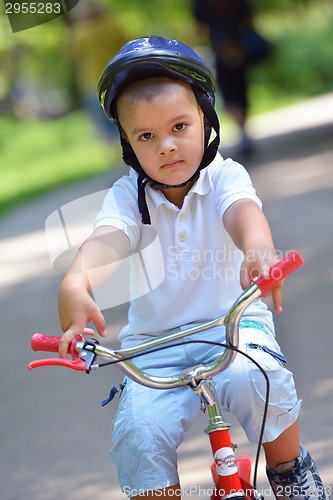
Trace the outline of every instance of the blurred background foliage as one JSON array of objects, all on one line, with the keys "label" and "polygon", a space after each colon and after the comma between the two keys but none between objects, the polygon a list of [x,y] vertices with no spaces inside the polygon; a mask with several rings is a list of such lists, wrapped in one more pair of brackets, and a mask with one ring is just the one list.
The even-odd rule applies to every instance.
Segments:
[{"label": "blurred background foliage", "polygon": [[[49,189],[107,169],[119,158],[110,146],[98,141],[92,125],[80,107],[75,80],[75,72],[69,52],[69,18],[62,17],[38,27],[16,33],[12,32],[1,3],[0,33],[0,213],[30,197]],[[273,55],[270,60],[252,69],[250,90],[251,114],[256,114],[312,96],[331,91],[333,86],[333,66],[332,62],[333,40],[333,1],[327,0],[252,0],[256,13],[255,21],[258,29],[273,45]],[[170,38],[177,38],[193,47],[209,45],[208,40],[199,38],[195,23],[191,15],[190,0],[151,0],[143,5],[141,0],[99,0],[106,10],[126,32],[128,39],[149,34],[157,34]],[[223,123],[228,125],[228,119],[223,113],[222,106],[218,111]],[[81,6],[80,1],[73,11]]]}]

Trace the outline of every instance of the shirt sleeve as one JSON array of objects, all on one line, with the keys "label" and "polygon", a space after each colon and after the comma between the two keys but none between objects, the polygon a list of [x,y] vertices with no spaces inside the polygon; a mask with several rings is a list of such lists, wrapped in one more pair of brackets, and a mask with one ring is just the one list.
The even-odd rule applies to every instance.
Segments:
[{"label": "shirt sleeve", "polygon": [[[250,199],[257,203],[260,208],[262,208],[262,204],[256,193],[249,175],[245,168],[240,164],[230,159],[224,160],[218,158],[213,162],[215,163],[212,175],[216,199],[216,206],[219,213],[222,218],[227,209],[235,202],[241,199]],[[217,162],[222,160],[222,165]]]},{"label": "shirt sleeve", "polygon": [[130,241],[130,250],[134,249],[138,243],[140,235],[140,231],[139,227],[140,223],[140,217],[137,200],[137,191],[133,183],[128,176],[124,176],[115,183],[106,195],[100,211],[97,215],[94,226],[94,230],[102,226],[112,226],[124,232]]}]

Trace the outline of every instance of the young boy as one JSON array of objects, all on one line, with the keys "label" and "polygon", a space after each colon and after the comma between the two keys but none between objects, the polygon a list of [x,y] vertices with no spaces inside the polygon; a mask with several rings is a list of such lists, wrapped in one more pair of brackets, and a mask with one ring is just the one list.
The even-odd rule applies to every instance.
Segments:
[{"label": "young boy", "polygon": [[[136,293],[130,305],[127,324],[118,336],[123,347],[128,347],[169,330],[215,318],[227,312],[244,287],[248,286],[250,277],[266,273],[277,260],[269,226],[245,168],[229,159],[224,160],[217,151],[219,143],[219,124],[214,109],[214,84],[209,67],[190,49],[182,43],[152,36],[127,43],[105,68],[99,83],[99,97],[106,116],[114,121],[120,132],[124,161],[132,167],[129,175],[118,180],[111,189],[97,218],[93,235],[83,244],[59,290],[59,310],[63,334],[59,351],[64,358],[70,341],[92,320],[101,336],[106,335],[105,321],[91,295],[91,291],[114,274],[118,262],[130,255],[142,254],[154,237],[158,239],[164,265],[164,279],[145,293]],[[155,498],[180,497],[176,450],[200,409],[200,399],[186,388],[174,391],[149,389],[127,379],[114,424],[112,455],[123,490],[133,499],[144,497]],[[321,479],[309,454],[299,442],[298,419],[301,403],[297,398],[292,375],[275,356],[249,347],[251,343],[268,346],[271,351],[282,354],[275,339],[272,315],[261,301],[256,301],[247,310],[240,327],[240,348],[246,350],[263,365],[270,377],[272,388],[263,445],[267,463],[267,474],[275,495],[283,499],[294,497],[326,499]],[[231,366],[215,378],[222,408],[235,414],[251,441],[258,441],[265,391],[264,380],[254,365],[239,354]],[[137,358],[134,362],[143,369],[165,374],[214,357],[220,348],[208,348],[192,344]],[[143,276],[137,267],[131,270],[131,290],[139,291]],[[276,311],[281,312],[281,284],[272,290],[273,304]],[[150,253],[151,265],[147,272],[151,283],[161,270]],[[210,331],[209,340],[223,341],[223,328]]]}]

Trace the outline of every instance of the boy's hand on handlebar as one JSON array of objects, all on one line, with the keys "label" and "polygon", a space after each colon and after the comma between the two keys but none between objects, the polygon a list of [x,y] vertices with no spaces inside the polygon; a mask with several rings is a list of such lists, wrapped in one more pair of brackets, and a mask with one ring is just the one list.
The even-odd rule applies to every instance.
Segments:
[{"label": "boy's hand on handlebar", "polygon": [[[244,289],[251,285],[252,279],[258,276],[262,276],[265,278],[269,278],[269,271],[271,267],[278,262],[278,258],[276,256],[275,251],[266,249],[255,250],[257,251],[252,250],[246,253],[241,267],[240,280],[242,288]],[[274,286],[269,294],[272,296],[274,310],[279,313],[283,312],[282,305],[282,292],[283,280],[282,280]]]},{"label": "boy's hand on handlebar", "polygon": [[76,335],[87,334],[92,335],[94,331],[85,327],[91,320],[94,324],[99,334],[104,337],[107,336],[105,319],[94,301],[86,290],[79,286],[72,286],[63,283],[59,290],[59,314],[61,326],[63,332],[59,345],[59,353],[60,357],[65,358],[67,354],[69,344],[72,342]]}]

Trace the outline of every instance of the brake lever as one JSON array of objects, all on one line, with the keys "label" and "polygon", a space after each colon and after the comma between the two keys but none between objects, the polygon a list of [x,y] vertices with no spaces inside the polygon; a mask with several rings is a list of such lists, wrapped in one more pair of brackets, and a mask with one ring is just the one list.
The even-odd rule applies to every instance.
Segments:
[{"label": "brake lever", "polygon": [[60,366],[72,369],[78,371],[83,371],[89,373],[86,369],[86,364],[84,360],[80,359],[72,360],[60,358],[44,358],[46,359],[35,360],[29,363],[28,368],[30,370],[44,366]]},{"label": "brake lever", "polygon": [[33,361],[29,363],[28,368],[30,370],[40,367],[45,366],[59,366],[69,368],[78,371],[82,371],[89,374],[92,368],[94,362],[96,358],[95,349],[96,345],[98,345],[100,341],[91,338],[83,342],[84,343],[78,358],[71,360],[64,358],[47,358]]}]

